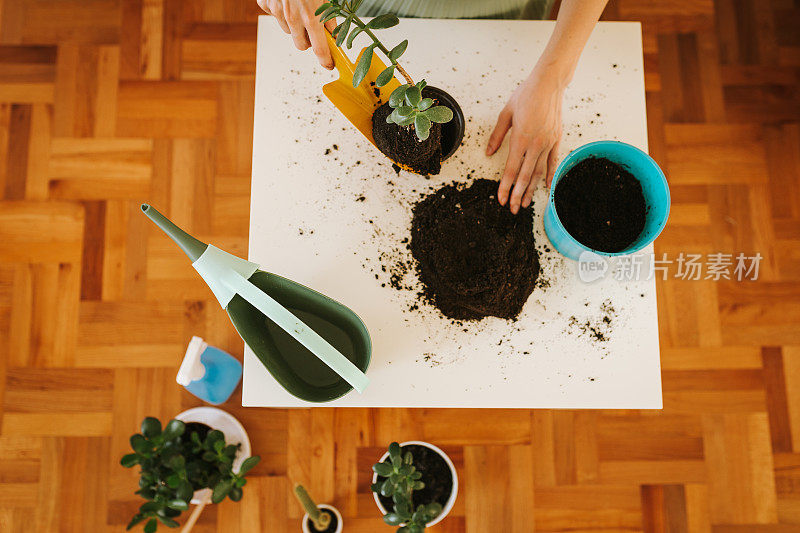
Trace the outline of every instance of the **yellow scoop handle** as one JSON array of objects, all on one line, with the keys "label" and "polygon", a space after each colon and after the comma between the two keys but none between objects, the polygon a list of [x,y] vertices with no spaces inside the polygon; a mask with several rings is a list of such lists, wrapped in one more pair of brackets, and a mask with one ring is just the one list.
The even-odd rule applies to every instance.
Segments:
[{"label": "yellow scoop handle", "polygon": [[382,99],[388,99],[388,96],[400,83],[394,78],[387,84],[379,89],[374,84],[376,78],[386,67],[377,54],[373,54],[371,65],[361,84],[357,87],[352,86],[353,75],[359,60],[365,49],[363,49],[355,63],[350,60],[341,48],[337,46],[334,39],[326,29],[326,36],[335,66],[339,73],[339,78],[323,86],[323,93],[362,134],[374,145],[374,140],[372,134],[372,115]]}]

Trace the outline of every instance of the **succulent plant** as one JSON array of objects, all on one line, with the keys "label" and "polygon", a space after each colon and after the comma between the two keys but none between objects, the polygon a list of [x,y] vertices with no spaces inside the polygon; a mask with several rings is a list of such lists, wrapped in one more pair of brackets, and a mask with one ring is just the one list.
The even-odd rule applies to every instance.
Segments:
[{"label": "succulent plant", "polygon": [[302,485],[296,484],[294,488],[294,493],[306,512],[314,527],[318,531],[325,531],[329,526],[331,522],[331,515],[326,512],[325,513],[321,512],[319,508]]},{"label": "succulent plant", "polygon": [[141,432],[131,436],[130,441],[133,452],[123,456],[120,462],[123,467],[130,468],[136,465],[140,466],[139,490],[135,492],[147,500],[128,524],[127,530],[146,520],[144,531],[150,533],[156,531],[159,522],[169,527],[179,527],[174,519],[187,509],[195,489],[213,488],[211,501],[217,504],[227,497],[236,502],[242,498],[242,488],[246,483],[245,474],[259,462],[260,457],[254,455],[244,460],[238,472],[233,473],[232,464],[240,445],[225,444],[224,433],[217,430],[210,430],[203,436],[193,429],[187,436],[184,422],[174,419],[168,422],[163,429],[160,420],[148,416],[141,424]]},{"label": "succulent plant", "polygon": [[372,30],[394,27],[399,23],[398,17],[391,13],[382,14],[365,23],[356,15],[356,11],[363,0],[329,0],[321,5],[316,12],[323,23],[340,16],[343,20],[331,31],[336,40],[336,45],[340,47],[344,44],[351,49],[355,37],[362,32],[370,37],[373,43],[366,47],[353,73],[352,83],[355,88],[362,83],[371,65],[374,51],[377,47],[391,63],[375,78],[375,84],[380,88],[392,80],[396,71],[400,73],[406,82],[392,92],[388,103],[393,110],[385,121],[401,126],[414,128],[417,137],[421,142],[428,138],[432,123],[447,123],[453,118],[453,112],[448,107],[435,105],[434,99],[422,97],[422,90],[426,84],[425,80],[415,83],[398,61],[408,47],[408,40],[404,40],[390,50],[378,40]]},{"label": "succulent plant", "polygon": [[434,99],[422,97],[422,90],[426,85],[425,79],[414,85],[403,84],[391,93],[388,104],[394,110],[386,119],[386,123],[394,123],[400,126],[408,126],[413,125],[418,138],[421,142],[428,138],[432,123],[446,123],[453,119],[453,111],[446,106],[434,105]]},{"label": "succulent plant", "polygon": [[384,522],[392,526],[400,526],[397,533],[421,533],[425,530],[426,524],[438,516],[444,510],[438,502],[417,505],[416,510],[413,505],[413,492],[424,488],[425,484],[421,480],[422,474],[413,466],[413,456],[409,450],[403,454],[400,445],[396,442],[392,442],[388,449],[389,455],[386,461],[377,463],[372,466],[373,471],[379,476],[386,479],[372,484],[371,490],[378,493],[382,496],[393,499],[394,509],[383,516]]}]

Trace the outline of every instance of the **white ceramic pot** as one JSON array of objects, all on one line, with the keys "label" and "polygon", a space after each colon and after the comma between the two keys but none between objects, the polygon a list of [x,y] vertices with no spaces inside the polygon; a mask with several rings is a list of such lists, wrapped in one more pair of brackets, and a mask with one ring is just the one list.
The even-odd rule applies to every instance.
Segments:
[{"label": "white ceramic pot", "polygon": [[[457,498],[458,486],[458,480],[456,470],[450,458],[443,450],[432,444],[421,441],[407,441],[400,443],[400,446],[415,445],[426,447],[436,452],[443,457],[451,472],[453,485],[451,494],[443,508],[442,512],[433,520],[428,523],[426,527],[432,526],[442,521],[452,509]],[[387,511],[380,501],[378,493],[373,492],[373,498],[382,515],[388,514]],[[387,450],[382,456],[378,462],[383,462],[388,458],[389,454]],[[372,484],[376,483],[378,477],[377,473],[373,473]]]},{"label": "white ceramic pot", "polygon": [[[241,444],[232,464],[233,472],[238,472],[243,461],[251,455],[251,448],[249,438],[242,424],[234,417],[228,413],[218,408],[205,406],[189,409],[173,417],[186,423],[202,423],[213,429],[221,431],[224,435],[226,444]],[[194,492],[191,503],[196,505],[205,500],[210,500],[212,489],[201,489]]]},{"label": "white ceramic pot", "polygon": [[[325,509],[330,511],[336,516],[337,520],[337,527],[333,533],[341,533],[343,529],[343,520],[341,515],[339,511],[334,507],[330,505],[324,504],[318,504],[317,507],[321,509]],[[314,530],[308,527],[308,515],[307,513],[303,515],[302,524],[302,533],[319,533]]]}]

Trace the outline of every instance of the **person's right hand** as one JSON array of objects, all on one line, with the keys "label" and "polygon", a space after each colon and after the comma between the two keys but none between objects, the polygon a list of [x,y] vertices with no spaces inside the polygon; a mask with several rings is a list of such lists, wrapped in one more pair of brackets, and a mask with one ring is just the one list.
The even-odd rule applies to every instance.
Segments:
[{"label": "person's right hand", "polygon": [[[323,26],[318,17],[314,14],[317,8],[322,4],[324,0],[257,0],[258,5],[268,14],[274,16],[279,25],[287,34],[291,34],[295,45],[301,51],[312,47],[319,62],[324,68],[333,69],[334,65]],[[336,19],[330,19],[325,25],[331,32],[336,26]]]}]

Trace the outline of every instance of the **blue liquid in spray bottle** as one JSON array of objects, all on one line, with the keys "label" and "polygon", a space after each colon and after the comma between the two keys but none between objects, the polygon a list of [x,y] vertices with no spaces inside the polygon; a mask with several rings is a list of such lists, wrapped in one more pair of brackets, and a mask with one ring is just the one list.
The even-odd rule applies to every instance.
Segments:
[{"label": "blue liquid in spray bottle", "polygon": [[202,338],[194,336],[190,342],[183,361],[175,380],[191,393],[202,400],[211,404],[218,405],[224,403],[231,395],[242,377],[242,366],[240,362],[229,354],[204,342]]}]

